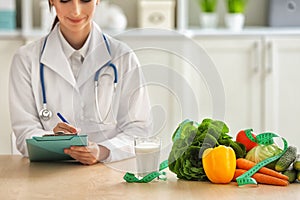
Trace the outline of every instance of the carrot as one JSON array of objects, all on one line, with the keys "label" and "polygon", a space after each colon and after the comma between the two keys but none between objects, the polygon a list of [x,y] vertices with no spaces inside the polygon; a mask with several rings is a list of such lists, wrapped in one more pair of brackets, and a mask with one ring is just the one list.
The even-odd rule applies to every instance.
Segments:
[{"label": "carrot", "polygon": [[[275,177],[268,175],[256,172],[252,177],[253,178],[259,183],[272,185],[281,186],[285,186],[289,185],[289,182],[286,180]],[[236,181],[236,178],[248,171],[241,169],[236,169],[235,172],[233,180]]]},{"label": "carrot", "polygon": [[[257,164],[249,160],[243,158],[239,158],[236,160],[236,164],[237,168],[246,170],[250,170],[252,167],[256,165]],[[276,171],[268,168],[267,167],[263,167],[257,172],[264,174],[279,178],[286,180],[289,180],[288,176],[287,176]]]}]

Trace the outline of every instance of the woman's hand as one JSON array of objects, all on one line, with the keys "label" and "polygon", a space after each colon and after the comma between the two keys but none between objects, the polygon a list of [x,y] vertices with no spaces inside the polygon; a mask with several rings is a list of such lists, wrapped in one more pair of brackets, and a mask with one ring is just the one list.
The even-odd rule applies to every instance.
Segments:
[{"label": "woman's hand", "polygon": [[[89,142],[87,146],[73,146],[67,149],[64,149],[64,153],[69,155],[76,160],[82,163],[82,164],[91,165],[103,160],[104,160],[108,157],[110,152],[107,148],[103,146],[99,146],[99,145],[93,142]],[[53,128],[53,133],[62,132],[65,134],[75,134],[81,131],[68,123],[60,122]]]},{"label": "woman's hand", "polygon": [[64,132],[64,134],[74,134],[79,132],[80,130],[69,124],[64,122],[60,122],[53,128],[53,132],[55,133],[60,132]]},{"label": "woman's hand", "polygon": [[[69,155],[76,160],[86,165],[92,165],[98,163],[98,162],[107,158],[109,154],[109,150],[106,148],[95,143],[91,142],[90,141],[88,146],[73,146],[68,149],[65,149],[64,152],[65,153]],[[101,151],[101,155],[100,153]]]}]

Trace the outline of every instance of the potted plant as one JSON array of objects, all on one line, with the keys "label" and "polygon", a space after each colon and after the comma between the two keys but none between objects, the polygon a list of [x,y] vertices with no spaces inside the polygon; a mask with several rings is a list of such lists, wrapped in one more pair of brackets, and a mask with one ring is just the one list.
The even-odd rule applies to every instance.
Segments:
[{"label": "potted plant", "polygon": [[227,9],[227,13],[225,16],[225,25],[230,29],[236,31],[238,31],[242,29],[244,25],[245,17],[244,13],[246,8],[247,2],[249,0],[226,0]]},{"label": "potted plant", "polygon": [[216,28],[218,24],[218,16],[216,12],[218,0],[197,0],[199,6],[201,10],[201,13],[199,17],[201,26],[204,28]]}]

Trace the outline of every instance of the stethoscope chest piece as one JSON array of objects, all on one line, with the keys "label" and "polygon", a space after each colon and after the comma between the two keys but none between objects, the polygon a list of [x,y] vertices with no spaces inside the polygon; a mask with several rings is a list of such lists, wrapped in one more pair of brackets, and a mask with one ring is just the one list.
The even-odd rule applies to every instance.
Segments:
[{"label": "stethoscope chest piece", "polygon": [[52,112],[46,108],[44,108],[40,110],[39,115],[42,120],[47,121],[52,117]]}]

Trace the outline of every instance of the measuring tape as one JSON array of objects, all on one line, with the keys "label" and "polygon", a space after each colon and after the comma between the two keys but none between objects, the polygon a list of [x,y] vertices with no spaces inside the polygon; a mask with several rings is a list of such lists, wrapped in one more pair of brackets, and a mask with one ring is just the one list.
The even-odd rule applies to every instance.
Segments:
[{"label": "measuring tape", "polygon": [[156,178],[159,178],[161,180],[166,180],[166,173],[162,171],[168,167],[168,160],[164,160],[160,165],[159,170],[158,172],[153,172],[148,174],[141,179],[137,178],[134,174],[127,172],[124,176],[123,178],[126,182],[131,183],[146,183],[150,182]]},{"label": "measuring tape", "polygon": [[[239,186],[245,185],[248,184],[257,184],[256,180],[255,179],[251,177],[253,175],[263,167],[272,162],[280,158],[286,151],[288,147],[288,145],[287,141],[283,138],[281,137],[282,141],[283,139],[284,148],[282,152],[281,153],[269,158],[262,161],[258,163],[253,167],[249,170],[240,176],[236,178],[236,180]],[[274,143],[273,137],[279,137],[279,136],[275,134],[270,132],[262,133],[256,136],[256,138],[253,137],[251,132],[254,131],[251,129],[247,129],[246,131],[245,129],[246,136],[252,141],[262,145],[269,145]]]}]

